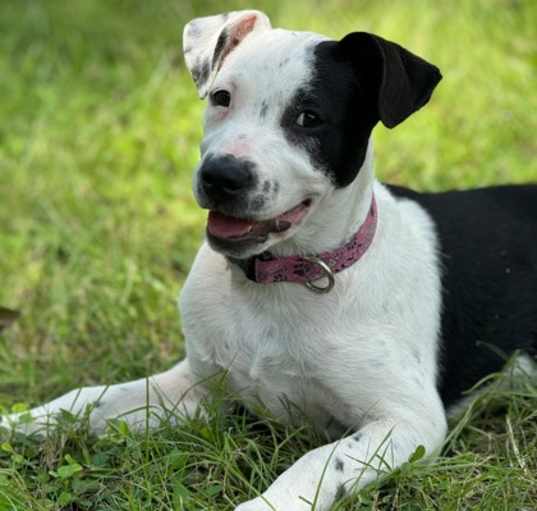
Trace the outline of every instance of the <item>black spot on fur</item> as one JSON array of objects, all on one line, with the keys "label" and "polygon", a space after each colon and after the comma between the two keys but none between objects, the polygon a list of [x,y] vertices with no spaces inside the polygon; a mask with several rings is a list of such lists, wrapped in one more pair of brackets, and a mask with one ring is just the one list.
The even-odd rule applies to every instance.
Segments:
[{"label": "black spot on fur", "polygon": [[340,472],[344,470],[344,462],[339,458],[335,458],[334,465],[335,465],[335,469]]},{"label": "black spot on fur", "polygon": [[346,493],[345,487],[344,484],[339,484],[336,491],[335,498],[336,501],[340,500],[345,497]]},{"label": "black spot on fur", "polygon": [[252,212],[260,210],[265,206],[265,197],[262,195],[256,195],[251,202],[249,209]]},{"label": "black spot on fur", "polygon": [[359,442],[362,439],[363,435],[363,434],[359,432],[355,434],[354,433],[353,437],[352,437],[355,442]]},{"label": "black spot on fur", "polygon": [[270,191],[271,185],[271,184],[269,180],[265,180],[267,181],[264,181],[262,190],[263,190],[264,193],[268,193]]},{"label": "black spot on fur", "polygon": [[289,63],[290,59],[288,56],[281,61],[280,62],[278,65],[279,68],[283,68],[285,66]]},{"label": "black spot on fur", "polygon": [[263,120],[266,116],[268,109],[268,103],[265,101],[264,100],[261,106],[260,113],[261,120],[262,118]]}]

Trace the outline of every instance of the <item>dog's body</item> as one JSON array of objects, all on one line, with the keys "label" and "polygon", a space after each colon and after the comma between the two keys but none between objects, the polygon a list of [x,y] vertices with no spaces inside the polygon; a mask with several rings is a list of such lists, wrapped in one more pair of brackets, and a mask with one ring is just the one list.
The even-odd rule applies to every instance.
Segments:
[{"label": "dog's body", "polygon": [[411,200],[420,205],[432,219],[441,257],[438,270],[442,276],[442,327],[438,338],[440,375],[438,386],[444,405],[448,407],[456,403],[462,393],[490,374],[500,370],[509,356],[516,350],[535,358],[537,350],[537,186],[502,186],[482,189],[431,194],[421,194],[395,187],[389,187],[395,196]]},{"label": "dog's body", "polygon": [[[436,68],[394,44],[368,34],[351,34],[337,44],[320,36],[271,29],[267,18],[255,10],[195,20],[185,30],[185,56],[202,97],[209,95],[201,162],[193,187],[200,206],[210,209],[207,241],[200,250],[182,292],[181,309],[188,358],[170,370],[147,380],[75,391],[31,412],[35,418],[67,408],[77,412],[98,401],[89,418],[93,429],[102,431],[107,419],[123,414],[134,427],[146,426],[147,402],[152,406],[151,425],[169,409],[192,415],[206,396],[208,379],[227,370],[230,389],[255,411],[261,405],[281,421],[298,422],[306,418],[335,441],[306,454],[278,478],[263,495],[236,508],[241,511],[276,510],[308,510],[318,490],[316,509],[327,510],[337,496],[375,480],[380,470],[401,465],[420,444],[431,454],[440,449],[446,433],[446,409],[460,398],[463,391],[500,366],[517,349],[532,355],[537,346],[537,187],[510,187],[441,194],[422,194],[381,184],[374,179],[370,133],[378,120],[392,128],[426,103],[440,76]],[[374,240],[358,261],[336,275],[333,290],[319,294],[296,282],[257,283],[249,268],[260,254],[269,251],[275,259],[295,255],[315,255],[340,248],[361,228],[375,201],[376,225]],[[21,427],[36,429],[39,421]]]}]

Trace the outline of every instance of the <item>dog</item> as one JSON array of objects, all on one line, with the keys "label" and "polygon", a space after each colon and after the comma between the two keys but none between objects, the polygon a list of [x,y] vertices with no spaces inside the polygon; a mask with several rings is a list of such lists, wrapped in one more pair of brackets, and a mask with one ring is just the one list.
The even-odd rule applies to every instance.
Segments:
[{"label": "dog", "polygon": [[207,234],[182,291],[180,301],[187,356],[182,362],[161,374],[127,383],[78,389],[30,412],[33,422],[18,423],[16,414],[2,420],[28,433],[53,423],[60,409],[88,414],[92,431],[103,432],[109,419],[120,416],[136,429],[155,426],[172,409],[177,420],[198,413],[210,393],[210,379],[226,371],[229,388],[253,411],[262,407],[282,422],[294,424],[306,419],[332,440],[304,455],[276,479],[258,498],[237,505],[236,511],[307,510],[315,499],[317,510],[327,510],[336,499],[377,479],[387,468],[401,466],[421,445],[430,457],[440,450],[447,434],[446,413],[480,379],[500,369],[509,355],[518,352],[531,364],[537,347],[537,186],[509,186],[441,193],[421,193],[380,183],[374,176],[371,134],[377,122],[393,129],[426,104],[442,77],[438,68],[398,45],[371,33],[353,32],[336,42],[318,34],[273,29],[267,15],[253,9],[195,19],[184,28],[184,58],[201,98],[208,99],[200,163],[194,174],[193,189],[198,205],[208,210]]}]

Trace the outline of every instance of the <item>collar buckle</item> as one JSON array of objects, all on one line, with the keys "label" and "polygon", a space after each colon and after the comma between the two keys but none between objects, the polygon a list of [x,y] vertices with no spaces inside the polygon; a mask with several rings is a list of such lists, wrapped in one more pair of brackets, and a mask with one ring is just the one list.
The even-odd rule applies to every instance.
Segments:
[{"label": "collar buckle", "polygon": [[[323,274],[317,279],[304,282],[305,287],[311,291],[318,294],[326,294],[330,292],[333,288],[335,284],[335,276],[333,271],[328,264],[319,257],[311,256],[303,256],[303,258],[309,262],[318,266],[322,270]],[[323,287],[313,283],[319,280],[325,278],[329,279],[327,285]]]}]

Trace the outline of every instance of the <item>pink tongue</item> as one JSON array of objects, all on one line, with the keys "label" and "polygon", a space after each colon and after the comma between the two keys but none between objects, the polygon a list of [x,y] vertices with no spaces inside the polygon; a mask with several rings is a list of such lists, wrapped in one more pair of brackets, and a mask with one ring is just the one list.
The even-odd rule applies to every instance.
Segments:
[{"label": "pink tongue", "polygon": [[211,211],[210,210],[208,218],[207,229],[211,235],[222,238],[231,238],[244,236],[251,231],[256,222],[227,216],[217,212]]}]

